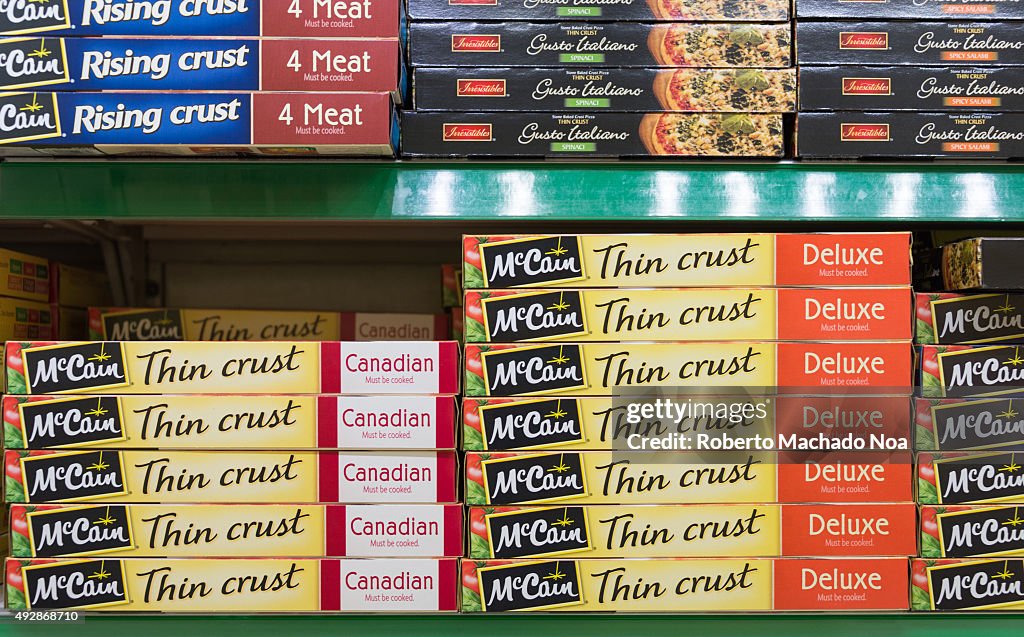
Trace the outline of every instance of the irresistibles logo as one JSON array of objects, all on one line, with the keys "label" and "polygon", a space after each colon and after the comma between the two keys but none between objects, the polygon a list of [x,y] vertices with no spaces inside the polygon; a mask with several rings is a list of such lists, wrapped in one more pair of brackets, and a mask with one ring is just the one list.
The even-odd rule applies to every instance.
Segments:
[{"label": "irresistibles logo", "polygon": [[501,52],[501,36],[497,34],[453,34],[451,37],[451,48],[452,52],[469,52],[473,53],[490,52]]},{"label": "irresistibles logo", "polygon": [[122,505],[71,507],[37,511],[27,514],[32,552],[34,557],[49,557],[93,555],[129,549],[134,546],[128,509]]},{"label": "irresistibles logo", "polygon": [[86,446],[97,443],[123,441],[125,437],[119,399],[112,396],[95,397],[24,402],[18,405],[26,448],[31,449]]},{"label": "irresistibles logo", "polygon": [[979,343],[1003,340],[1024,339],[1024,295],[1016,294],[984,294],[931,301],[932,317],[932,325],[937,343]]},{"label": "irresistibles logo", "polygon": [[493,459],[482,462],[484,485],[489,504],[497,505],[535,503],[566,500],[586,496],[586,483],[582,458],[579,453],[560,453],[519,456]]},{"label": "irresistibles logo", "polygon": [[512,342],[548,339],[589,334],[580,291],[556,291],[499,296],[480,299],[489,342]]},{"label": "irresistibles logo", "polygon": [[34,503],[79,501],[127,494],[127,487],[124,479],[123,462],[120,452],[106,450],[102,451],[77,452],[31,456],[20,459],[24,483],[25,502]]},{"label": "irresistibles logo", "polygon": [[1024,517],[1020,506],[1008,506],[943,513],[936,515],[943,557],[958,558],[1011,554],[1018,554],[1024,550]]},{"label": "irresistibles logo", "polygon": [[120,341],[179,341],[184,339],[184,330],[181,310],[160,309],[124,312],[104,313],[101,317],[105,336],[111,340]]},{"label": "irresistibles logo", "polygon": [[948,451],[979,449],[1021,444],[1024,439],[1024,401],[1010,400],[973,400],[949,404],[939,404],[931,407],[936,449]]},{"label": "irresistibles logo", "polygon": [[64,40],[60,38],[47,39],[43,38],[0,39],[0,90],[5,90],[66,83],[69,81]]},{"label": "irresistibles logo", "polygon": [[1024,604],[1024,559],[1008,560],[990,560],[938,566],[927,569],[932,606],[933,610],[955,610],[1018,607]]},{"label": "irresistibles logo", "polygon": [[128,603],[123,562],[115,559],[62,562],[22,567],[27,607],[32,610],[73,608],[80,609],[107,607]]},{"label": "irresistibles logo", "polygon": [[480,243],[479,248],[486,287],[494,288],[509,287],[522,287],[576,281],[584,278],[582,252],[579,236],[555,236],[490,243]]},{"label": "irresistibles logo", "polygon": [[997,346],[942,352],[937,355],[940,379],[946,396],[955,397],[1020,393],[1024,385],[1024,352],[1020,346]]},{"label": "irresistibles logo", "polygon": [[97,342],[84,344],[58,345],[21,349],[25,370],[28,393],[56,393],[113,388],[128,385],[122,344],[118,342]]},{"label": "irresistibles logo", "polygon": [[934,461],[936,486],[940,502],[944,504],[964,504],[994,502],[1012,500],[1024,496],[1024,466],[1020,465],[1024,458],[1024,454],[1006,453],[980,455],[938,460]]},{"label": "irresistibles logo", "polygon": [[457,82],[457,96],[462,97],[504,97],[507,95],[506,90],[506,80],[502,79],[459,79]]},{"label": "irresistibles logo", "polygon": [[23,142],[58,137],[62,136],[62,131],[56,93],[12,93],[4,95],[0,94],[0,144]]},{"label": "irresistibles logo", "polygon": [[854,123],[850,124],[844,123],[841,126],[841,141],[845,142],[852,141],[877,141],[886,142],[890,141],[890,129],[889,124],[872,124]]},{"label": "irresistibles logo", "polygon": [[891,78],[842,78],[842,95],[891,95]]},{"label": "irresistibles logo", "polygon": [[481,124],[459,123],[445,123],[443,126],[443,142],[488,142],[492,141],[492,124],[486,123]]},{"label": "irresistibles logo", "polygon": [[68,11],[67,0],[2,0],[0,4],[0,34],[13,35],[41,32],[63,29],[69,29],[71,25]]},{"label": "irresistibles logo", "polygon": [[839,37],[839,49],[855,49],[884,50],[888,48],[889,44],[889,34],[886,32],[840,32]]},{"label": "irresistibles logo", "polygon": [[485,383],[490,396],[509,396],[539,394],[585,388],[589,386],[587,382],[581,347],[577,345],[554,345],[535,347],[523,347],[485,352],[481,354]]},{"label": "irresistibles logo", "polygon": [[490,553],[487,557],[502,559],[562,555],[591,549],[585,507],[558,507],[554,508],[532,508],[520,511],[492,514],[485,517],[490,543]]},{"label": "irresistibles logo", "polygon": [[480,585],[482,610],[493,612],[523,610],[540,610],[582,605],[584,602],[577,562],[571,561],[545,561],[477,569],[477,574]]},{"label": "irresistibles logo", "polygon": [[584,442],[579,405],[577,399],[552,399],[483,405],[479,407],[484,447],[489,450],[507,450],[555,447],[566,444]]}]

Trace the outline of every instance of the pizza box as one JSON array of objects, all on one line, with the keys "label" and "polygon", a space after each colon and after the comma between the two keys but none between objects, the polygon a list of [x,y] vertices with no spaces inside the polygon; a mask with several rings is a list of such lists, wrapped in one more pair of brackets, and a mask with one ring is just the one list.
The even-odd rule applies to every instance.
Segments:
[{"label": "pizza box", "polygon": [[786,0],[720,0],[698,3],[681,0],[620,0],[614,3],[603,0],[556,0],[552,2],[538,2],[514,0],[408,0],[408,15],[415,20],[537,20],[654,21],[787,21],[790,16],[790,3]]},{"label": "pizza box", "polygon": [[797,18],[830,20],[843,19],[874,19],[915,20],[928,19],[945,20],[950,19],[981,20],[1024,19],[1024,5],[1014,0],[992,0],[988,1],[968,0],[933,0],[929,1],[913,0],[797,0],[796,5]]}]

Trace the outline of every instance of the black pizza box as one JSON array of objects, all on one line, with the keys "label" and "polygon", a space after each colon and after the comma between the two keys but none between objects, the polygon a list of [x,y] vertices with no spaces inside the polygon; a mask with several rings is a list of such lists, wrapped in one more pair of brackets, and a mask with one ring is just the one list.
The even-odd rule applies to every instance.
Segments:
[{"label": "black pizza box", "polygon": [[514,20],[675,21],[784,21],[790,18],[790,0],[710,0],[702,3],[689,0],[439,0],[408,0],[408,14],[414,20]]},{"label": "black pizza box", "polygon": [[799,104],[801,110],[845,110],[986,111],[1024,111],[1024,67],[988,67],[842,66],[805,66],[799,70]]},{"label": "black pizza box", "polygon": [[1024,3],[1019,0],[796,0],[796,16],[801,19],[930,19],[991,20],[1024,19]]},{"label": "black pizza box", "polygon": [[[998,290],[1024,290],[1024,273],[1020,265],[1020,256],[1024,247],[1024,238],[996,237],[982,237],[969,239],[944,245],[942,253],[942,270],[944,283],[949,290],[987,289]],[[1024,344],[1024,336],[1016,341]]]},{"label": "black pizza box", "polygon": [[784,149],[781,114],[587,113],[406,112],[402,118],[403,155],[407,157],[579,157],[689,156],[781,157]]},{"label": "black pizza box", "polygon": [[411,22],[409,29],[409,58],[412,66],[501,67],[509,66],[548,67],[738,67],[783,68],[791,66],[791,30],[789,24],[709,23],[574,22],[560,23],[524,22],[445,22]]},{"label": "black pizza box", "polygon": [[891,112],[841,112],[800,113],[797,122],[797,155],[806,158],[912,158],[1003,159],[1024,157],[1024,114],[971,113],[967,114]]},{"label": "black pizza box", "polygon": [[685,112],[791,112],[795,110],[796,77],[794,69],[657,69],[645,68],[591,69],[530,69],[510,67],[485,69],[427,67],[414,70],[414,103],[417,110],[554,111],[617,111],[646,112],[659,110]]},{"label": "black pizza box", "polygon": [[862,21],[798,22],[796,30],[797,60],[800,65],[852,64],[859,65],[945,65],[998,66],[1024,65],[1024,24],[1012,22],[944,22],[910,21]]}]

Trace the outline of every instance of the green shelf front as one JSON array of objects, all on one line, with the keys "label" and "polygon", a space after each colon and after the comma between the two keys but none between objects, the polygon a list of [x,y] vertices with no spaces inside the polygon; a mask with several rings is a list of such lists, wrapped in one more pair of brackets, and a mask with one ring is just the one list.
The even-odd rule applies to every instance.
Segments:
[{"label": "green shelf front", "polygon": [[485,220],[501,218],[580,220],[800,221],[805,220],[903,222],[1024,222],[1024,164],[977,164],[667,163],[541,163],[419,162],[141,161],[109,160],[105,161],[11,161],[0,163],[0,219],[98,219],[151,220],[201,219],[316,220]]}]

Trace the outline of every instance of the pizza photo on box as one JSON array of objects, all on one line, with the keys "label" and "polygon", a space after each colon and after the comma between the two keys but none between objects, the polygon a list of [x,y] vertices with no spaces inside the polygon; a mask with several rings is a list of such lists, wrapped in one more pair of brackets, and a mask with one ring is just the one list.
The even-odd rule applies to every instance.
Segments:
[{"label": "pizza photo on box", "polygon": [[782,119],[780,115],[764,114],[721,114],[649,113],[642,118],[639,127],[639,136],[649,155],[706,156],[782,156],[783,150]]}]

